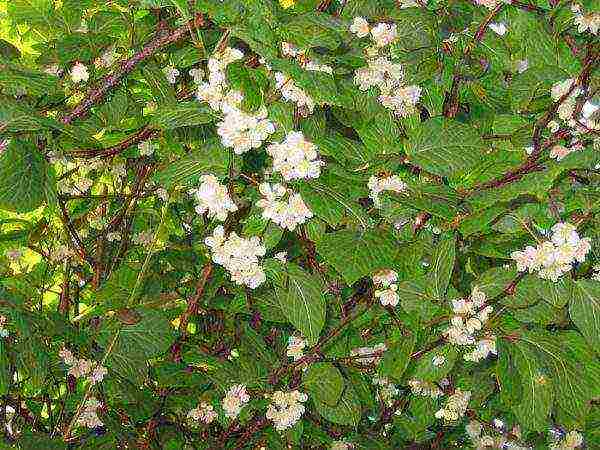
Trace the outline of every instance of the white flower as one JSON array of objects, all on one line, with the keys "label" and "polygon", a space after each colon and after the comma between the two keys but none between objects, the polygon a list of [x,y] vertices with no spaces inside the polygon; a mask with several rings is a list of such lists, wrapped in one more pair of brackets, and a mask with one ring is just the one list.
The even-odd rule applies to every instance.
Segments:
[{"label": "white flower", "polygon": [[9,259],[15,261],[19,260],[23,255],[23,251],[19,249],[11,249],[13,250],[8,250],[5,252],[5,256]]},{"label": "white flower", "polygon": [[84,64],[80,62],[76,62],[76,64],[72,67],[71,72],[71,79],[73,83],[87,82],[89,78],[89,73],[87,68]]},{"label": "white flower", "polygon": [[77,420],[76,424],[80,426],[84,426],[91,429],[103,426],[103,422],[98,418],[97,411],[102,404],[94,397],[89,397],[86,401],[82,410]]},{"label": "white flower", "polygon": [[503,22],[495,23],[497,22],[491,22],[488,26],[489,28],[497,34],[501,36],[504,36],[508,30],[505,23]]},{"label": "white flower", "polygon": [[442,355],[437,355],[432,358],[432,364],[437,367],[444,365],[446,361],[446,358]]},{"label": "white flower", "polygon": [[383,269],[374,273],[372,279],[374,284],[379,287],[389,287],[393,284],[397,282],[398,278],[398,274],[394,270],[388,269]]},{"label": "white flower", "polygon": [[367,186],[370,192],[369,196],[373,201],[374,205],[378,207],[382,206],[378,195],[385,191],[389,191],[399,193],[406,191],[408,187],[397,175],[388,176],[381,178],[373,175],[370,178]]},{"label": "white flower", "polygon": [[250,398],[246,391],[246,386],[241,384],[237,384],[232,386],[228,391],[225,396],[222,403],[223,409],[225,411],[225,415],[230,418],[234,418],[238,416],[244,404],[248,402]]},{"label": "white flower", "polygon": [[[297,225],[305,223],[307,219],[311,218],[313,215],[303,201],[300,195],[289,190],[280,184],[275,184],[263,183],[259,186],[259,190],[264,197],[257,202],[257,206],[263,209],[262,216],[267,219],[271,220],[283,228],[293,231]],[[287,199],[283,199],[287,196]]]},{"label": "white flower", "polygon": [[354,357],[355,356],[359,356],[355,360],[359,363],[363,365],[377,365],[381,359],[384,353],[387,349],[387,347],[383,342],[372,347],[362,347],[351,350],[350,355]]},{"label": "white flower", "polygon": [[74,364],[76,360],[71,351],[67,349],[64,348],[60,350],[59,355],[65,364],[70,366]]},{"label": "white flower", "polygon": [[222,265],[230,274],[233,281],[238,284],[247,286],[254,289],[263,283],[266,279],[263,269],[259,264],[259,257],[264,256],[266,252],[265,248],[260,242],[259,237],[253,237],[249,239],[240,238],[234,231],[226,239],[222,225],[215,228],[212,236],[207,237],[205,240],[206,245],[211,248],[213,262]]},{"label": "white flower", "polygon": [[[572,84],[578,82],[574,79],[570,78],[556,83],[552,86],[551,92],[551,96],[553,101],[557,101],[564,96],[570,91]],[[580,88],[576,87],[569,95],[569,97],[577,97],[581,91],[580,92]]]},{"label": "white flower", "polygon": [[200,84],[203,80],[205,74],[202,68],[193,68],[189,70],[189,74],[192,78],[194,83],[196,84]]},{"label": "white flower", "polygon": [[303,115],[311,114],[314,110],[315,104],[313,100],[306,92],[296,85],[292,79],[281,72],[277,72],[274,74],[276,82],[276,88],[281,91],[282,96],[285,101],[295,103],[300,110],[304,113]]},{"label": "white flower", "polygon": [[583,436],[577,431],[573,430],[566,434],[562,439],[558,439],[554,438],[554,442],[551,443],[549,447],[550,450],[571,450],[576,448],[580,448],[583,444]]},{"label": "white flower", "polygon": [[435,417],[439,419],[443,419],[447,422],[453,422],[464,416],[466,411],[471,394],[471,391],[463,391],[458,387],[455,392],[447,400],[445,406],[435,413]]},{"label": "white flower", "polygon": [[377,392],[378,396],[384,403],[390,407],[394,404],[394,398],[399,394],[399,390],[387,377],[383,377],[375,376],[373,379],[373,384],[379,387]]},{"label": "white flower", "polygon": [[578,28],[578,32],[582,33],[589,30],[590,33],[597,35],[600,29],[600,13],[596,12],[585,14],[576,14],[574,21]]},{"label": "white flower", "polygon": [[76,359],[70,369],[68,374],[76,378],[85,377],[91,372],[94,364],[92,361],[85,359]]},{"label": "white flower", "polygon": [[378,47],[384,47],[394,41],[397,37],[397,32],[395,24],[380,23],[371,30],[371,34],[373,39],[375,43]]},{"label": "white flower", "polygon": [[175,84],[177,78],[180,74],[179,70],[177,69],[173,66],[168,66],[162,69],[164,74],[169,84]]},{"label": "white flower", "polygon": [[275,143],[268,146],[266,150],[269,155],[273,158],[273,171],[281,173],[284,179],[287,181],[298,179],[318,178],[324,162],[318,159],[317,148],[315,145],[305,139],[302,132],[289,132],[282,143]]},{"label": "white flower", "polygon": [[187,417],[192,420],[208,424],[212,423],[216,419],[218,415],[214,410],[213,406],[205,402],[201,402],[198,407],[193,409],[189,411]]},{"label": "white flower", "polygon": [[304,354],[304,350],[307,345],[306,340],[300,337],[296,336],[289,336],[288,343],[286,355],[293,358],[295,362],[300,359]]},{"label": "white flower", "polygon": [[364,37],[368,35],[370,31],[369,24],[363,17],[355,17],[350,27],[350,31],[360,38]]},{"label": "white flower", "polygon": [[531,273],[537,271],[540,278],[552,280],[556,282],[563,274],[572,270],[573,266],[576,262],[584,262],[588,253],[591,249],[591,241],[587,238],[581,239],[573,225],[565,223],[558,223],[552,229],[552,233],[551,240],[543,242],[536,247],[529,246],[523,251],[516,251],[511,254],[511,258],[517,262],[517,271],[528,271]]},{"label": "white flower", "polygon": [[413,380],[409,380],[408,384],[413,394],[418,395],[425,397],[437,398],[443,394],[442,390],[438,386],[433,383],[415,379],[411,379]]},{"label": "white flower", "polygon": [[152,244],[154,237],[153,233],[150,231],[143,231],[138,233],[133,236],[132,241],[135,244],[145,246]]},{"label": "white flower", "polygon": [[275,391],[271,397],[271,402],[266,413],[266,418],[273,421],[275,428],[280,431],[290,428],[296,424],[300,419],[305,410],[303,403],[308,399],[307,395],[296,390],[289,392]]},{"label": "white flower", "polygon": [[229,213],[237,211],[238,208],[230,197],[226,185],[222,185],[214,175],[203,175],[200,179],[200,187],[190,190],[189,193],[194,196],[196,203],[195,209],[197,213],[201,215],[208,211],[208,216],[221,221],[225,221]]},{"label": "white flower", "polygon": [[353,445],[344,441],[333,441],[331,445],[330,450],[351,450],[353,447]]},{"label": "white flower", "polygon": [[88,378],[92,385],[93,384],[101,383],[104,377],[108,372],[106,368],[105,367],[101,365],[97,365],[92,371]]},{"label": "white flower", "polygon": [[380,290],[376,290],[374,295],[380,302],[382,306],[390,306],[395,307],[399,302],[399,296],[397,293],[398,286],[396,284],[392,284],[389,288]]},{"label": "white flower", "polygon": [[216,110],[220,109],[221,102],[224,96],[224,86],[220,84],[201,83],[198,87],[197,96],[196,94],[198,100],[207,102],[212,109]]},{"label": "white flower", "polygon": [[255,114],[249,114],[238,108],[243,98],[239,91],[230,91],[227,95],[222,98],[220,105],[221,109],[225,115],[222,121],[217,124],[218,127],[217,132],[221,138],[222,144],[226,147],[233,148],[235,154],[242,154],[253,148],[258,148],[275,130],[274,124],[267,119],[267,111],[264,109]]},{"label": "white flower", "polygon": [[290,57],[295,57],[299,55],[301,55],[301,53],[298,48],[294,45],[288,42],[282,42],[281,45],[281,51],[283,56]]},{"label": "white flower", "polygon": [[109,242],[121,241],[121,237],[120,233],[116,232],[109,232],[106,237]]},{"label": "white flower", "polygon": [[113,45],[103,52],[103,54],[94,61],[94,66],[101,68],[108,68],[113,65],[116,60],[118,59],[119,55],[116,51],[115,47]]},{"label": "white flower", "polygon": [[152,156],[155,150],[155,146],[152,142],[152,141],[147,140],[142,142],[137,145],[138,149],[141,156]]}]

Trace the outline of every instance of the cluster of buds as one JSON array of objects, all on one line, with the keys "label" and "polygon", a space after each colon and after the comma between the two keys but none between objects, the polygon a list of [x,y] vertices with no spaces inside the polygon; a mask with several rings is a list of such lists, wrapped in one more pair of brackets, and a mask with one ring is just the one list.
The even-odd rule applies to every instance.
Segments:
[{"label": "cluster of buds", "polygon": [[372,278],[374,284],[377,289],[375,291],[375,296],[380,302],[382,306],[396,306],[400,300],[397,291],[398,287],[396,283],[398,279],[398,274],[394,271],[390,269],[382,270],[375,273]]},{"label": "cluster of buds", "polygon": [[574,225],[567,223],[557,223],[552,228],[552,233],[550,240],[542,242],[535,247],[531,246],[527,246],[524,251],[516,251],[511,254],[511,258],[517,262],[517,270],[522,271],[537,272],[540,278],[551,280],[555,282],[564,274],[572,270],[573,266],[576,262],[584,262],[587,255],[591,248],[591,243],[589,238],[580,238]]},{"label": "cluster of buds", "polygon": [[447,340],[454,345],[463,346],[476,346],[471,352],[463,354],[465,360],[477,362],[485,358],[490,354],[497,354],[495,336],[488,335],[476,340],[475,334],[480,330],[487,321],[494,308],[489,305],[485,305],[487,298],[484,292],[477,287],[475,287],[472,292],[470,298],[464,299],[464,298],[452,300],[452,304],[455,315],[451,320],[451,325],[443,332]]}]

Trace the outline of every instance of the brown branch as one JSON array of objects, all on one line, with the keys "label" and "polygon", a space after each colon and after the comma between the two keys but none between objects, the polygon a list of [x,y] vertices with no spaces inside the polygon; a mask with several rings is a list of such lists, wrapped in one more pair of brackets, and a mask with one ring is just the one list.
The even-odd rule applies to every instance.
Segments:
[{"label": "brown branch", "polygon": [[[446,94],[443,105],[443,115],[448,118],[452,118],[456,116],[459,106],[459,90],[461,82],[465,80],[459,72],[456,66],[454,68],[454,73],[450,90]],[[467,58],[475,47],[482,41],[489,25],[493,19],[500,11],[505,6],[501,3],[488,13],[477,29],[475,33],[473,42],[464,50],[463,58]]]},{"label": "brown branch", "polygon": [[86,261],[91,267],[95,267],[95,262],[87,253],[84,245],[68,214],[65,203],[58,197],[58,201],[61,212],[61,219],[65,228],[69,235],[71,243],[75,250],[82,260]]},{"label": "brown branch", "polygon": [[205,290],[206,285],[212,273],[213,267],[209,261],[204,268],[200,279],[197,285],[195,293],[188,301],[187,308],[185,312],[181,315],[179,325],[179,330],[183,338],[187,333],[187,329],[190,318],[198,312],[200,300]]},{"label": "brown branch", "polygon": [[94,105],[101,102],[108,92],[115,88],[138,64],[155,54],[164,48],[180,40],[193,30],[199,27],[204,26],[205,22],[202,14],[197,14],[193,19],[169,33],[161,33],[143,47],[143,49],[131,57],[121,62],[118,69],[112,73],[104,77],[98,85],[87,92],[83,100],[73,108],[74,109],[62,118],[63,123],[68,124],[77,119],[84,117]]}]

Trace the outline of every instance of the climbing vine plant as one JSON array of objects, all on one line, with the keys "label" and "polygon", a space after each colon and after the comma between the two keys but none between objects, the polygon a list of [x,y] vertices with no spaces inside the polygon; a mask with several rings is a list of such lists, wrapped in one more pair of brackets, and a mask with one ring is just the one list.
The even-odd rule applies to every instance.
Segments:
[{"label": "climbing vine plant", "polygon": [[0,430],[3,449],[446,449],[450,448],[553,449],[600,448],[600,8],[594,0],[6,0],[0,2]]}]

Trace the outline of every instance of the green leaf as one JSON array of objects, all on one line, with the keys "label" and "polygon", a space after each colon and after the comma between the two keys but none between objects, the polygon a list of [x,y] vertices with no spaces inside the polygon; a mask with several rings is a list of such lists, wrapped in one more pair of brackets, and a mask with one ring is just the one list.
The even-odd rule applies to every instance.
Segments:
[{"label": "green leaf", "polygon": [[319,414],[326,419],[334,423],[342,425],[357,425],[360,420],[361,414],[361,407],[359,399],[351,384],[346,384],[344,391],[337,404],[331,406],[321,401],[318,396],[312,398],[316,409]]},{"label": "green leaf", "polygon": [[407,337],[403,337],[396,341],[388,345],[388,349],[384,354],[378,366],[378,371],[381,376],[387,376],[392,378],[395,382],[399,383],[402,379],[404,373],[410,362],[410,357],[415,347],[416,339],[413,335]]},{"label": "green leaf", "polygon": [[0,341],[0,395],[6,395],[9,391],[9,387],[11,383],[10,370],[10,362],[8,352],[8,348],[3,337]]},{"label": "green leaf", "polygon": [[281,284],[275,286],[276,294],[283,313],[287,318],[302,334],[311,345],[317,341],[325,322],[326,307],[325,309],[324,286],[321,280],[316,276],[308,273],[297,265],[289,263],[285,266],[286,270],[286,276]]},{"label": "green leaf", "polygon": [[578,280],[575,284],[572,297],[569,304],[569,314],[571,318],[593,349],[600,352],[600,282],[587,280]]},{"label": "green leaf", "polygon": [[436,175],[448,177],[460,175],[477,166],[480,162],[486,149],[486,145],[476,129],[470,126],[450,119],[440,118],[434,118],[421,123],[410,137],[406,151],[411,162]]},{"label": "green leaf", "polygon": [[303,379],[303,385],[310,394],[310,398],[319,398],[319,401],[330,406],[336,405],[340,400],[344,387],[344,380],[339,370],[332,363],[314,363],[304,372]]},{"label": "green leaf", "polygon": [[443,299],[449,284],[454,266],[455,258],[456,237],[453,238],[444,240],[438,243],[432,256],[432,261],[430,270],[428,274],[428,290],[435,299]]},{"label": "green leaf", "polygon": [[301,48],[320,47],[325,47],[331,50],[335,50],[340,44],[346,33],[345,32],[341,21],[333,16],[317,12],[311,12],[290,17],[290,21],[279,28],[279,33],[283,41],[292,42]]},{"label": "green leaf", "polygon": [[168,106],[159,107],[155,112],[150,124],[159,128],[166,130],[170,130],[182,127],[199,125],[213,122],[217,116],[207,105],[202,105],[195,101],[181,103],[175,106]]},{"label": "green leaf", "polygon": [[219,177],[223,177],[227,174],[229,163],[229,153],[219,144],[209,144],[204,149],[196,151],[189,155],[169,164],[164,168],[160,170],[153,176],[153,180],[158,183],[169,189],[176,186],[192,186],[197,183],[201,175],[206,174],[213,174]]},{"label": "green leaf", "polygon": [[138,323],[126,325],[116,320],[110,321],[103,326],[98,335],[98,343],[109,353],[106,362],[107,366],[123,377],[141,384],[147,375],[147,364],[148,360],[159,356],[168,350],[174,338],[173,328],[166,316],[162,312],[146,309],[135,310],[140,315]]},{"label": "green leaf", "polygon": [[[445,377],[452,369],[458,356],[458,353],[452,344],[445,344],[426,353],[419,359],[414,372],[410,377],[420,380],[431,382],[438,381]],[[435,365],[433,360],[438,357],[443,358],[443,363]]]},{"label": "green leaf", "polygon": [[553,381],[545,374],[545,368],[538,362],[538,357],[533,349],[522,343],[516,343],[510,347],[510,353],[513,359],[513,363],[521,379],[521,396],[520,401],[513,406],[513,411],[521,424],[529,429],[537,431],[541,431],[547,428],[548,424],[548,419],[551,411],[553,396]]},{"label": "green leaf", "polygon": [[569,353],[569,343],[567,333],[550,333],[543,331],[529,331],[520,336],[520,340],[537,352],[549,372],[554,390],[555,407],[567,426],[575,427],[584,420],[586,405],[592,398],[592,381],[585,371],[586,362],[572,357]]},{"label": "green leaf", "polygon": [[53,178],[50,173],[47,163],[37,148],[29,141],[15,139],[10,141],[7,147],[0,155],[0,208],[22,213],[31,211],[39,207],[44,201],[48,193],[52,188]]},{"label": "green leaf", "polygon": [[335,268],[349,285],[354,283],[361,278],[371,274],[377,270],[392,267],[394,258],[397,252],[395,240],[392,235],[385,231],[378,229],[373,230],[357,231],[345,230],[327,234],[316,242],[317,251],[325,260],[329,264]]}]

